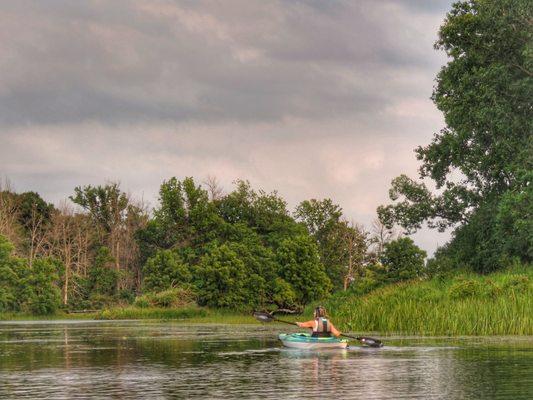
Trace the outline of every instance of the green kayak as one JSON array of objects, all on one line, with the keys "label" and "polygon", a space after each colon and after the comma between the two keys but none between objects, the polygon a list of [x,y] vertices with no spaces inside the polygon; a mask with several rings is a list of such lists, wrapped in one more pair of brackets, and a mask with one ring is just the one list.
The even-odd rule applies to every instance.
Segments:
[{"label": "green kayak", "polygon": [[348,341],[344,339],[340,339],[335,337],[314,337],[307,333],[294,333],[290,334],[280,334],[279,339],[285,347],[301,349],[310,349],[314,350],[319,349],[345,349],[348,345]]}]

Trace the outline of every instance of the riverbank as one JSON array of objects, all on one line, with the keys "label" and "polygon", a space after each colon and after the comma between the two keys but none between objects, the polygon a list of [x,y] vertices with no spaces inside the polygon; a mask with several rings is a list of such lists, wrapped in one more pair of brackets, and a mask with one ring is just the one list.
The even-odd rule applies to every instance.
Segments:
[{"label": "riverbank", "polygon": [[533,269],[529,267],[482,276],[466,273],[451,277],[421,281],[411,281],[390,285],[376,289],[362,296],[347,292],[337,293],[324,304],[331,312],[331,317],[341,329],[357,332],[371,332],[428,335],[533,335]]},{"label": "riverbank", "polygon": [[[381,335],[394,334],[439,335],[533,335],[533,268],[523,268],[483,276],[466,273],[446,278],[411,281],[381,287],[362,295],[348,291],[337,293],[324,303],[336,325],[342,330],[348,332],[375,332]],[[78,319],[113,320],[152,320],[194,323],[241,324],[259,324],[251,314],[232,310],[214,309],[195,306],[175,308],[142,307],[128,306],[124,307],[113,307],[96,312],[70,314],[61,312],[47,316],[39,316],[19,314],[0,314],[0,320],[74,320]],[[303,320],[311,317],[313,307],[309,306],[303,316],[283,316],[285,320]]]},{"label": "riverbank", "polygon": [[19,313],[8,313],[0,314],[0,321],[35,321],[58,320],[149,320],[185,322],[190,323],[245,324],[261,324],[249,313],[245,313],[231,310],[213,309],[198,307],[167,308],[151,307],[143,308],[132,306],[126,307],[113,307],[95,312],[83,313],[73,313],[59,312],[49,315],[41,316]]}]

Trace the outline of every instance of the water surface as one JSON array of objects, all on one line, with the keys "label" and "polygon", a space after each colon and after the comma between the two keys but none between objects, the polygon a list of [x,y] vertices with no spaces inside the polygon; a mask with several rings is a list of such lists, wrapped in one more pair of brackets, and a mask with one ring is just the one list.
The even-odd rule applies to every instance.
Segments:
[{"label": "water surface", "polygon": [[386,339],[386,347],[379,349],[353,347],[347,350],[303,351],[282,348],[276,338],[278,333],[288,330],[285,326],[188,325],[168,322],[158,323],[131,321],[100,322],[96,321],[59,321],[55,322],[0,322],[0,399],[79,399],[254,398],[273,399],[298,398],[381,399],[533,399],[533,337],[448,338],[395,337]]}]

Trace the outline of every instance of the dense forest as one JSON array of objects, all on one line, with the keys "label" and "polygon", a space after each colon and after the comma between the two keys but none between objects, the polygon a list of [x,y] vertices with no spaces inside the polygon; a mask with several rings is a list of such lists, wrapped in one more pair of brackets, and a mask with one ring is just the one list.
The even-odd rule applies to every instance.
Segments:
[{"label": "dense forest", "polygon": [[196,303],[207,306],[243,309],[272,307],[295,308],[325,297],[334,290],[345,289],[365,276],[367,285],[387,280],[391,281],[411,278],[423,272],[425,252],[417,248],[409,238],[395,238],[393,233],[376,220],[372,234],[345,219],[339,206],[328,199],[302,201],[291,214],[284,200],[275,192],[256,191],[245,181],[236,182],[234,190],[224,195],[215,179],[209,179],[204,188],[192,178],[172,178],[161,184],[158,206],[152,211],[123,192],[117,184],[77,187],[69,200],[58,207],[48,204],[35,192],[17,193],[6,189],[0,192],[0,310],[29,312],[42,314],[54,312],[58,307],[73,309],[92,309],[134,302],[141,306],[163,306]]}]

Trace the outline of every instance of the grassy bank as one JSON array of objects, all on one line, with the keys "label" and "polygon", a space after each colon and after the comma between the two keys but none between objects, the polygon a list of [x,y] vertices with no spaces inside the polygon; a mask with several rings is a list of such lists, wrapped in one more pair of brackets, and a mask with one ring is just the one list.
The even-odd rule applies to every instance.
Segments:
[{"label": "grassy bank", "polygon": [[21,313],[6,313],[0,314],[0,321],[36,321],[59,320],[139,320],[180,321],[190,323],[212,323],[245,324],[252,324],[259,323],[248,313],[243,313],[238,311],[213,309],[198,307],[164,308],[156,307],[149,307],[143,308],[132,306],[126,307],[113,307],[96,312],[86,313],[71,313],[59,312],[49,315],[39,316]]},{"label": "grassy bank", "polygon": [[237,324],[258,323],[249,313],[243,313],[236,311],[204,308],[200,307],[164,308],[150,307],[146,308],[132,307],[114,308],[104,310],[96,317],[99,319],[113,320],[126,319],[139,319],[168,320],[185,321],[189,323],[226,323]]},{"label": "grassy bank", "polygon": [[377,289],[363,296],[357,296],[348,292],[335,294],[326,304],[332,318],[341,329],[359,332],[369,332],[438,335],[533,335],[533,268],[524,269],[482,276],[471,274],[464,274],[444,279],[435,279],[427,281],[412,281],[391,285]]}]

